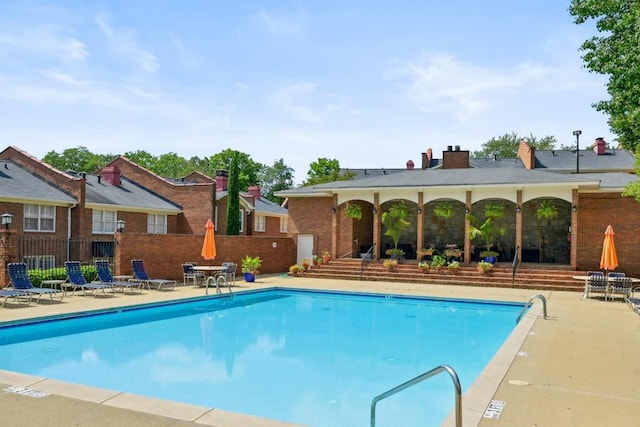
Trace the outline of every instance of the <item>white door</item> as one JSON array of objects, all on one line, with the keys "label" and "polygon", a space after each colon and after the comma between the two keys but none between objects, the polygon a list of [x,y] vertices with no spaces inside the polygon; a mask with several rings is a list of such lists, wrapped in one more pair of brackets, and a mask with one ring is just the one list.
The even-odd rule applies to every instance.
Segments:
[{"label": "white door", "polygon": [[311,260],[313,254],[314,238],[313,234],[298,234],[297,251],[297,263],[301,264],[303,259],[307,258],[307,259]]}]

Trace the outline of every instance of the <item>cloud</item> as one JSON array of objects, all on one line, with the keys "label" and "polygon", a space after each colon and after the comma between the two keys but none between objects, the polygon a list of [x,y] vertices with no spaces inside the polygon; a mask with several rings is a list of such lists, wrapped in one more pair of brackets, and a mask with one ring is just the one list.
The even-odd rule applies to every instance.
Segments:
[{"label": "cloud", "polygon": [[50,26],[44,26],[39,28],[31,28],[20,32],[0,34],[0,49],[12,51],[17,51],[21,54],[29,54],[49,57],[53,56],[61,59],[84,60],[89,54],[86,45],[76,38],[60,34],[58,28]]},{"label": "cloud", "polygon": [[305,21],[304,12],[297,10],[290,12],[279,11],[279,12],[265,10],[267,9],[262,8],[251,17],[251,21],[270,34],[281,36],[288,36],[301,34],[304,30],[305,26]]},{"label": "cloud", "polygon": [[464,63],[458,60],[453,55],[439,54],[430,56],[424,56],[416,60],[403,63],[389,74],[393,77],[399,77],[405,80],[403,84],[408,98],[422,111],[427,113],[445,111],[455,114],[459,120],[464,120],[481,114],[492,107],[500,98],[539,84],[553,73],[553,68],[538,64],[522,64],[509,68],[496,68]]},{"label": "cloud", "polygon": [[137,44],[135,31],[128,29],[112,27],[106,15],[100,15],[95,18],[96,23],[101,31],[108,39],[114,52],[134,63],[143,71],[153,73],[160,67],[157,59],[153,54]]},{"label": "cloud", "polygon": [[289,85],[279,89],[274,95],[273,99],[276,105],[283,111],[297,119],[303,121],[316,124],[322,121],[321,115],[301,103],[300,98],[314,93],[316,88],[314,83],[302,82]]}]

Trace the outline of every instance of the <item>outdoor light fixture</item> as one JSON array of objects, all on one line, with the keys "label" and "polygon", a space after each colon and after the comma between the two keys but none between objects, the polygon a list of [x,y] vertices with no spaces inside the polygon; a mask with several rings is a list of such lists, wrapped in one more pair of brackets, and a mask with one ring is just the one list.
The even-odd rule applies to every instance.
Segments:
[{"label": "outdoor light fixture", "polygon": [[374,215],[378,213],[378,211],[376,207],[373,207],[372,212]]},{"label": "outdoor light fixture", "polygon": [[419,206],[417,209],[417,213],[418,215],[422,214],[422,210]]},{"label": "outdoor light fixture", "polygon": [[1,222],[4,226],[6,231],[7,230],[9,229],[9,225],[12,223],[13,219],[13,215],[8,213],[7,213],[0,215],[1,221]]},{"label": "outdoor light fixture", "polygon": [[470,213],[470,210],[467,206],[465,209],[465,213],[467,214]]},{"label": "outdoor light fixture", "polygon": [[331,210],[332,213],[335,214],[337,212],[336,207],[332,207]]},{"label": "outdoor light fixture", "polygon": [[118,220],[116,226],[117,224],[117,232],[121,233],[122,232],[124,231],[126,223],[126,221],[122,220]]},{"label": "outdoor light fixture", "polygon": [[574,132],[573,130],[573,135],[576,136],[576,173],[579,173],[579,137],[582,132],[581,130],[575,130]]},{"label": "outdoor light fixture", "polygon": [[516,212],[520,213],[521,211],[521,207],[518,205],[516,208]]},{"label": "outdoor light fixture", "polygon": [[571,209],[573,211],[571,212],[576,212],[577,210],[577,206],[575,205],[573,205]]}]

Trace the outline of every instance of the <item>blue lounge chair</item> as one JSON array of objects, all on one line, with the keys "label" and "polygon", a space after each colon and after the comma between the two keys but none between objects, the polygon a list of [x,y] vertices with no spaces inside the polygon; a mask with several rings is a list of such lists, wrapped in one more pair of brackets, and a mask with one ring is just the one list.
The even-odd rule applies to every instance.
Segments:
[{"label": "blue lounge chair", "polygon": [[33,296],[37,295],[37,302],[40,302],[41,297],[44,295],[49,295],[50,299],[62,301],[64,297],[64,291],[62,290],[47,288],[34,287],[28,275],[27,267],[27,263],[11,263],[7,266],[11,282],[10,285],[14,290],[25,293],[29,296]]},{"label": "blue lounge chair", "polygon": [[149,290],[151,285],[156,286],[159,291],[165,288],[169,288],[173,289],[177,282],[176,280],[162,279],[152,279],[146,271],[143,259],[132,259],[131,262],[133,271],[134,279],[140,282],[144,285],[146,285]]},{"label": "blue lounge chair", "polygon": [[109,261],[96,261],[96,265],[98,278],[101,284],[109,285],[113,286],[117,289],[121,289],[123,292],[127,289],[131,290],[132,294],[136,292],[141,293],[142,291],[142,283],[137,281],[115,281],[109,268]]},{"label": "blue lounge chair", "polygon": [[82,290],[84,295],[87,295],[87,291],[91,295],[96,296],[96,291],[102,291],[103,295],[106,296],[106,290],[109,289],[114,294],[115,287],[111,284],[95,283],[91,283],[87,282],[82,273],[80,261],[67,261],[65,264],[65,268],[67,273],[68,281],[73,290],[73,295],[77,289]]},{"label": "blue lounge chair", "polygon": [[23,296],[27,304],[29,304],[29,296],[26,292],[13,289],[0,289],[0,296],[3,300],[1,306],[3,308],[9,297],[10,298],[17,299],[18,303],[21,303],[20,300]]}]

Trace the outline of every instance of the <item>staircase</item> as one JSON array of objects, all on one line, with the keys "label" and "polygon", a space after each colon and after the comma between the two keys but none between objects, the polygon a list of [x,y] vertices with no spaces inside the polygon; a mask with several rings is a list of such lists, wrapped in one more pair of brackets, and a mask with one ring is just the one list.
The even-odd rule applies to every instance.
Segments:
[{"label": "staircase", "polygon": [[490,273],[480,273],[476,268],[476,263],[472,262],[469,266],[461,265],[454,273],[445,268],[440,271],[431,270],[427,272],[420,271],[417,266],[417,261],[411,260],[402,261],[391,272],[382,266],[382,261],[367,261],[363,263],[361,259],[351,258],[342,258],[314,267],[303,273],[305,277],[313,277],[327,279],[378,281],[397,281],[409,283],[415,283],[514,288],[524,289],[568,291],[583,292],[585,283],[571,278],[575,275],[585,275],[586,272],[571,270],[569,266],[550,266],[546,264],[528,264],[520,265],[516,271],[515,280],[512,279],[512,268],[510,263],[496,263]]}]

